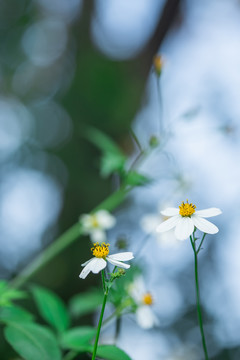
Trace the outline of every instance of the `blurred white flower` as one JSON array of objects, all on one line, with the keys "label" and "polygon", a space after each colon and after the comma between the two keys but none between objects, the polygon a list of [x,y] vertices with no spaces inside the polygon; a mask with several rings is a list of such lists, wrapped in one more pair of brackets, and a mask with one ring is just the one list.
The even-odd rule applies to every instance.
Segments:
[{"label": "blurred white flower", "polygon": [[105,230],[107,230],[111,228],[116,224],[116,220],[114,216],[110,214],[107,210],[100,210],[92,214],[84,214],[80,216],[79,220],[82,227],[83,231],[84,234],[89,235],[92,242],[102,242],[106,240],[106,234]]},{"label": "blurred white flower", "polygon": [[169,230],[175,228],[175,234],[176,238],[180,240],[184,240],[188,238],[193,232],[195,227],[201,231],[208,234],[216,234],[219,230],[216,226],[204,218],[207,217],[211,217],[219,215],[223,212],[217,208],[211,208],[203,210],[195,211],[196,206],[191,203],[189,205],[188,200],[185,204],[183,201],[179,208],[168,208],[160,213],[170,218],[165,221],[158,226],[156,230],[161,233]]},{"label": "blurred white flower", "polygon": [[148,233],[146,234],[151,234],[151,233],[156,237],[158,244],[164,246],[175,246],[179,244],[176,239],[175,234],[174,236],[174,231],[170,231],[166,233],[157,233],[156,229],[160,222],[166,220],[166,216],[161,215],[160,206],[159,207],[159,212],[157,213],[147,214],[142,217],[140,221],[140,225],[144,232]]},{"label": "blurred white flower", "polygon": [[149,329],[159,324],[159,322],[152,309],[152,306],[154,302],[153,298],[151,294],[151,293],[146,290],[144,282],[143,277],[139,275],[134,280],[129,286],[128,289],[129,294],[133,299],[135,302],[137,306],[136,315],[136,320],[139,326],[145,329]]},{"label": "blurred white flower", "polygon": [[131,266],[128,264],[123,263],[122,261],[128,261],[134,258],[133,254],[132,252],[128,252],[118,253],[112,255],[108,255],[109,253],[109,244],[107,244],[103,243],[99,245],[99,243],[95,243],[93,247],[91,249],[94,256],[94,257],[81,265],[84,266],[84,267],[79,276],[80,278],[85,279],[87,276],[91,271],[96,274],[100,272],[102,270],[107,266],[107,261],[115,266],[122,268],[127,269]]}]

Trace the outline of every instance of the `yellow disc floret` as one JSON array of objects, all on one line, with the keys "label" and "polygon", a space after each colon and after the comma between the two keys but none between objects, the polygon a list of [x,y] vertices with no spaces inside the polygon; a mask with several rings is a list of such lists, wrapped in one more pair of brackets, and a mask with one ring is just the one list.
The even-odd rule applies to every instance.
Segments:
[{"label": "yellow disc floret", "polygon": [[98,228],[99,227],[99,223],[97,219],[96,215],[92,214],[94,215],[91,215],[91,221],[90,219],[92,227],[94,228]]},{"label": "yellow disc floret", "polygon": [[95,257],[100,258],[106,258],[106,257],[109,253],[109,244],[107,244],[103,242],[99,246],[99,243],[94,243],[93,247],[91,249],[92,252]]},{"label": "yellow disc floret", "polygon": [[189,217],[195,212],[196,206],[191,203],[189,204],[187,199],[187,202],[186,203],[182,202],[182,203],[179,207],[179,214],[184,217]]},{"label": "yellow disc floret", "polygon": [[151,294],[149,293],[145,293],[142,298],[142,301],[144,305],[152,305],[153,303],[153,299]]}]

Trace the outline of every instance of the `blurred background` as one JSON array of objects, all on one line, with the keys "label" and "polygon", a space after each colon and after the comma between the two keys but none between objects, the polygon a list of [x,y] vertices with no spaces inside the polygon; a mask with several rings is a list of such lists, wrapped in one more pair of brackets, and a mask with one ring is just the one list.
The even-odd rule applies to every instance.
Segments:
[{"label": "blurred background", "polygon": [[[220,207],[224,213],[212,221],[221,229],[217,235],[206,237],[204,249],[200,254],[200,282],[205,328],[211,359],[236,360],[240,359],[240,300],[239,277],[240,268],[238,231],[240,210],[240,169],[238,165],[240,152],[239,130],[240,108],[240,2],[236,0],[191,1],[187,0],[91,0],[87,1],[75,0],[0,0],[0,215],[0,275],[2,279],[10,279],[64,231],[78,221],[79,215],[88,212],[117,188],[115,178],[102,178],[99,174],[99,150],[88,141],[84,135],[86,128],[90,125],[102,130],[114,139],[132,163],[139,151],[130,132],[133,128],[143,149],[147,149],[151,138],[155,136],[160,144],[140,165],[141,172],[151,177],[152,183],[131,192],[126,201],[116,212],[117,224],[110,232],[109,242],[114,243],[120,236],[127,239],[129,250],[140,253],[136,261],[143,269],[146,283],[154,298],[154,310],[159,320],[159,327],[148,331],[139,328],[132,316],[124,318],[118,343],[135,360],[148,359],[201,359],[201,344],[195,309],[194,267],[192,250],[189,241],[178,242],[170,237],[149,236],[147,241],[142,241],[146,236],[146,214],[159,214],[159,210],[171,205],[176,207],[187,199],[199,208]],[[81,263],[89,258],[89,241],[82,237],[35,275],[34,281],[55,291],[67,302],[70,297],[99,283],[99,277],[90,275],[85,282],[78,279]],[[152,61],[156,52],[163,56],[163,69],[159,80],[153,70]],[[103,339],[107,342],[111,336],[111,328],[103,333]]]}]

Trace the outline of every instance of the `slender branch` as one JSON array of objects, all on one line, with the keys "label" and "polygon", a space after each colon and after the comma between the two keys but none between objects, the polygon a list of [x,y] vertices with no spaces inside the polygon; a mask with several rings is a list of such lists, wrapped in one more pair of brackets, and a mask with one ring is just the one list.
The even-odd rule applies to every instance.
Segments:
[{"label": "slender branch", "polygon": [[198,260],[197,256],[198,254],[195,247],[195,242],[190,235],[190,239],[193,249],[194,253],[195,267],[195,281],[196,291],[197,311],[198,319],[201,335],[202,340],[202,344],[205,356],[205,360],[209,360],[206,343],[203,326],[201,309],[200,298],[199,284],[198,277]]}]

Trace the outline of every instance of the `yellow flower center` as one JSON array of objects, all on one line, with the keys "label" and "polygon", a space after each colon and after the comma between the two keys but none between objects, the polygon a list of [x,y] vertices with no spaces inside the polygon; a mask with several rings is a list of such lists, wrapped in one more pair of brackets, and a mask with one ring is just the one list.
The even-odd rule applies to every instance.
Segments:
[{"label": "yellow flower center", "polygon": [[91,223],[93,228],[98,228],[99,227],[99,223],[97,219],[96,215],[91,215]]},{"label": "yellow flower center", "polygon": [[105,258],[109,253],[109,244],[107,244],[103,242],[103,243],[99,245],[99,243],[94,243],[93,247],[91,249],[92,252],[95,257],[100,258]]},{"label": "yellow flower center", "polygon": [[189,204],[187,199],[187,202],[186,203],[182,202],[182,203],[179,207],[179,214],[183,217],[189,217],[195,212],[196,206],[191,203]]},{"label": "yellow flower center", "polygon": [[142,300],[143,304],[148,305],[152,305],[153,303],[153,299],[151,294],[149,293],[145,293],[143,296]]}]

